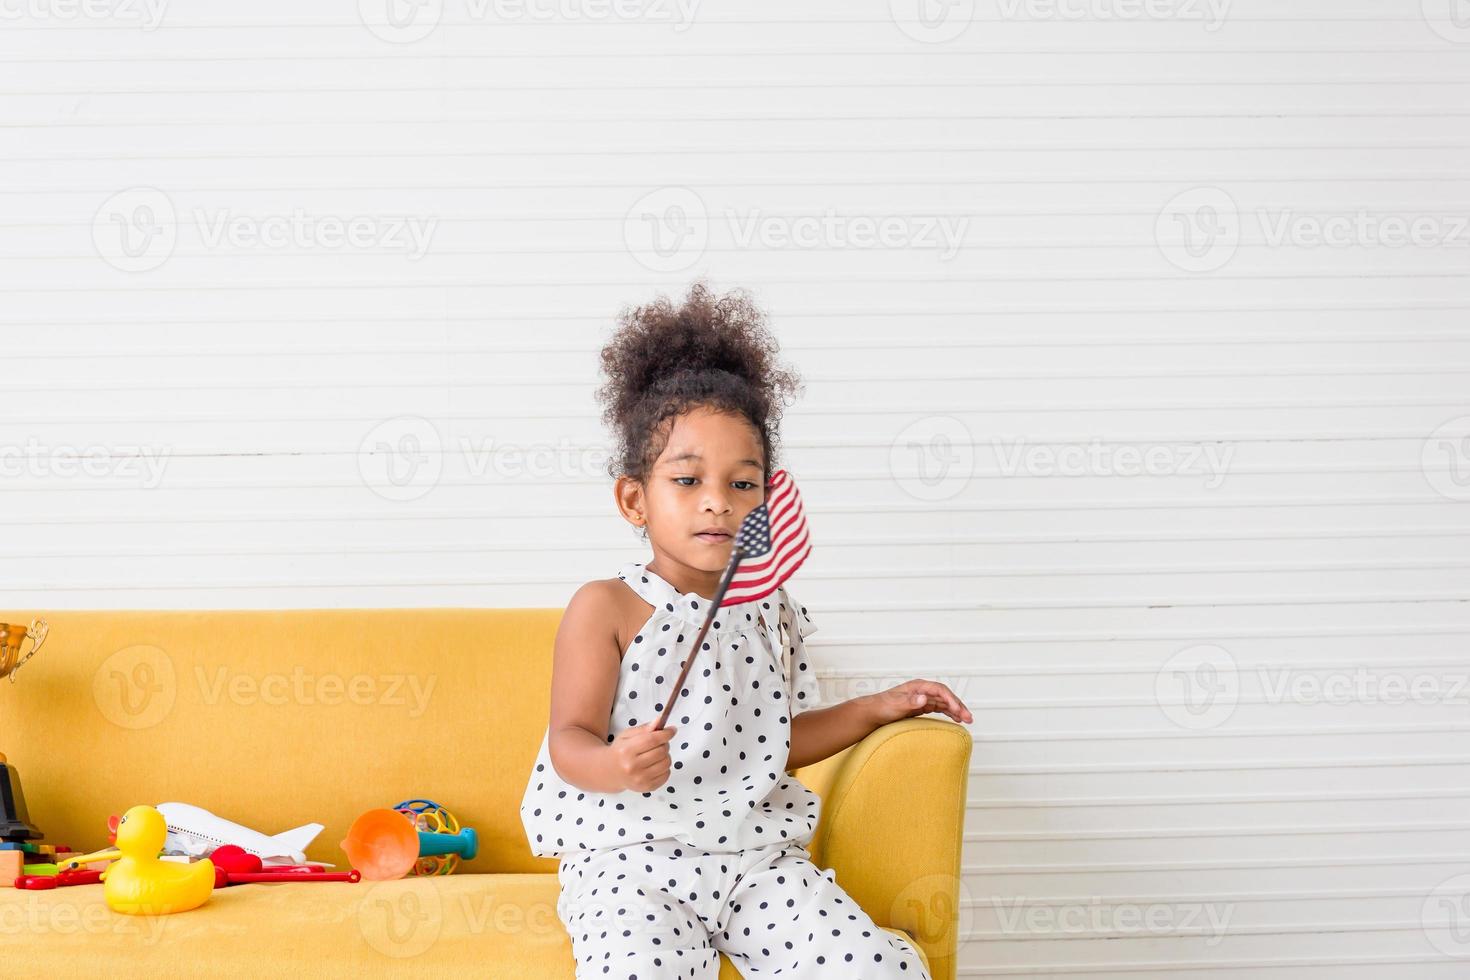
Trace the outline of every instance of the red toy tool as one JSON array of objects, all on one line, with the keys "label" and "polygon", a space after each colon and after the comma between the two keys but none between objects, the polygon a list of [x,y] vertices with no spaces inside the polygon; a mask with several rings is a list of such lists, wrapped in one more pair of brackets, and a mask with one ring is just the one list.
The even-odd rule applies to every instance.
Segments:
[{"label": "red toy tool", "polygon": [[97,870],[77,870],[73,871],[62,871],[52,875],[21,875],[14,880],[14,887],[23,889],[44,890],[67,886],[100,883],[102,871]]},{"label": "red toy tool", "polygon": [[355,869],[347,872],[326,872],[322,865],[314,864],[264,867],[260,858],[235,845],[224,845],[214,850],[210,856],[215,865],[216,888],[241,883],[291,881],[340,881],[357,882],[362,878],[361,872]]}]

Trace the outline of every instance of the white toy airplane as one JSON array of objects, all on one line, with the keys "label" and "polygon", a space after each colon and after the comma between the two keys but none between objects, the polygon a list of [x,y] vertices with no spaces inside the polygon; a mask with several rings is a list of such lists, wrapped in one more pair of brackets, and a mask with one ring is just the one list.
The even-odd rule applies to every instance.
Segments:
[{"label": "white toy airplane", "polygon": [[[304,849],[324,829],[322,824],[313,822],[271,837],[220,817],[200,807],[179,802],[157,803],[156,808],[165,818],[167,830],[164,852],[192,857],[206,856],[215,849],[226,844],[234,844],[262,859],[263,864],[306,864]],[[330,867],[326,862],[312,862]]]}]

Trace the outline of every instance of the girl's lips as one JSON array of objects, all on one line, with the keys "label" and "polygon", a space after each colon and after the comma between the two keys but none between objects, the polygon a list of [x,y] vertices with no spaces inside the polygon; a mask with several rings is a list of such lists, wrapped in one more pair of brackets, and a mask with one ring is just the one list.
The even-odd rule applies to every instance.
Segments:
[{"label": "girl's lips", "polygon": [[708,543],[723,543],[730,540],[730,535],[723,534],[699,533],[694,536]]}]

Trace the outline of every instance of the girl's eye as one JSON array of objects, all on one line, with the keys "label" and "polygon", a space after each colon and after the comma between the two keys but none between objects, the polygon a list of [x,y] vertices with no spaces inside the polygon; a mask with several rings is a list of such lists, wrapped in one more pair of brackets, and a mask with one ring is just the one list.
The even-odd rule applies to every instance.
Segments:
[{"label": "girl's eye", "polygon": [[[687,480],[693,481],[697,478],[691,477],[677,477],[672,480],[682,486],[691,486],[693,483],[683,483],[679,481]],[[743,489],[747,490],[755,488],[756,484],[752,481],[734,481],[735,484],[744,484]]]}]

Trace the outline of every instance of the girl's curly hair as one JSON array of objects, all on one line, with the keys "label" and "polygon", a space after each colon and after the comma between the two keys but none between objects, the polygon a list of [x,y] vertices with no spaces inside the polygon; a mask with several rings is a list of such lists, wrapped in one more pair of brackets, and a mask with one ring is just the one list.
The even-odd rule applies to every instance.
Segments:
[{"label": "girl's curly hair", "polygon": [[775,471],[780,419],[787,395],[802,389],[799,375],[775,362],[779,346],[766,326],[766,318],[745,290],[738,289],[715,297],[703,281],[696,281],[678,308],[663,295],[649,304],[626,307],[618,316],[619,327],[600,354],[606,381],[597,391],[597,399],[604,407],[602,418],[616,436],[616,448],[607,465],[610,477],[626,475],[644,483],[672,428],[664,423],[698,406],[745,417],[760,435],[767,478]]}]

